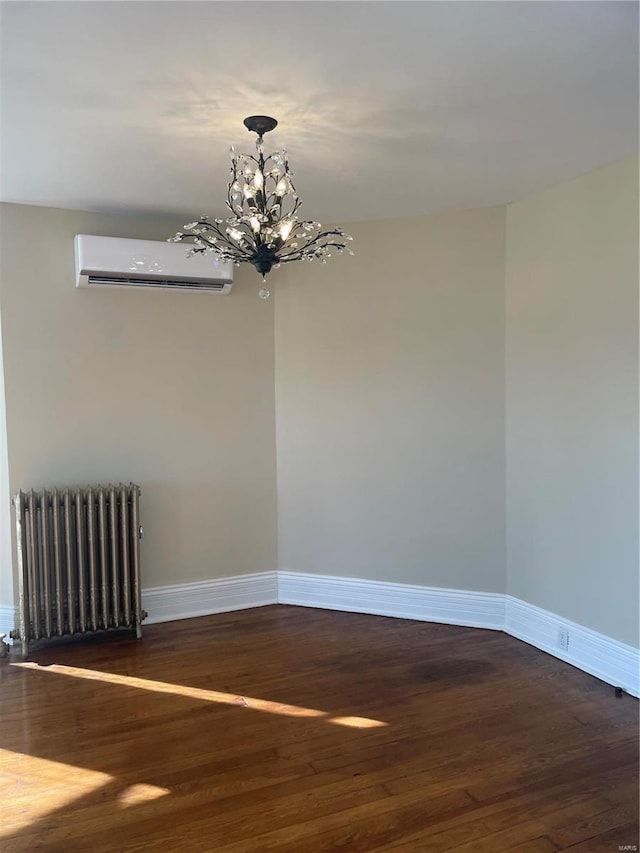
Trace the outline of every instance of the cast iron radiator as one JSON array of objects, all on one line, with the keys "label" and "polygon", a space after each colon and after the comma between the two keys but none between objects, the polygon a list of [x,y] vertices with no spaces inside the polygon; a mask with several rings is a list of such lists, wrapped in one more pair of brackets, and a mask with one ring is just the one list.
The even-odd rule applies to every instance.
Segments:
[{"label": "cast iron radiator", "polygon": [[147,613],[141,608],[140,549],[139,488],[136,484],[19,492],[12,500],[15,508],[19,586],[19,627],[9,635],[20,642],[22,658],[27,656],[30,643],[41,639],[127,627],[135,629],[137,638],[141,638],[141,624]]}]

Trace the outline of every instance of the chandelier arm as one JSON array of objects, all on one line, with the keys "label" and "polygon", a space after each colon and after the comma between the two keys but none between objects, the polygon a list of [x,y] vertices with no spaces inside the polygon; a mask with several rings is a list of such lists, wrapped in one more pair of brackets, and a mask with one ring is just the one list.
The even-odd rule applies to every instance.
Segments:
[{"label": "chandelier arm", "polygon": [[250,160],[257,164],[258,164],[258,160],[253,154],[247,153],[239,153],[237,158],[235,158],[236,162],[240,163],[239,162],[242,157],[246,160]]},{"label": "chandelier arm", "polygon": [[[279,198],[281,199],[286,196],[278,196],[275,190],[277,183],[276,179],[269,176],[269,179],[273,181],[274,185],[274,188],[272,192],[270,192],[268,196],[265,193],[265,197],[267,202],[273,199]],[[266,178],[265,180],[265,187],[266,185]]]},{"label": "chandelier arm", "polygon": [[309,255],[302,253],[299,249],[296,252],[288,256],[279,259],[278,263],[283,264],[291,262],[296,262],[301,261],[308,257],[315,258],[315,255]]},{"label": "chandelier arm", "polygon": [[212,231],[216,234],[224,238],[225,236],[218,226],[218,223],[205,222],[200,224],[206,229]]},{"label": "chandelier arm", "polygon": [[309,256],[316,257],[318,252],[324,249],[335,248],[341,251],[345,251],[346,247],[343,243],[333,242],[318,243],[314,246],[307,244],[281,255],[280,258],[283,262],[290,259],[298,259],[302,257]]},{"label": "chandelier arm", "polygon": [[[200,223],[209,230],[214,232],[218,238],[222,240],[224,246],[228,247],[235,250],[237,248],[235,244],[230,241],[228,235],[221,231],[217,224],[206,222],[207,223]],[[203,235],[193,234],[183,234],[183,237],[191,238],[194,239],[198,237],[202,237]],[[213,241],[205,235],[203,239],[207,239],[211,243],[211,248],[215,248],[217,244],[217,240]],[[244,253],[249,257],[251,253]]]},{"label": "chandelier arm", "polygon": [[307,244],[304,246],[294,247],[291,242],[296,239],[305,239],[302,237],[296,237],[296,235],[292,235],[286,240],[288,241],[283,242],[279,249],[279,253],[284,252],[280,257],[285,257],[289,254],[298,252],[305,248]]},{"label": "chandelier arm", "polygon": [[308,244],[301,246],[294,247],[290,244],[291,245],[282,244],[280,251],[284,251],[281,257],[287,257],[292,254],[295,254],[307,248]]},{"label": "chandelier arm", "polygon": [[[313,246],[318,245],[318,242],[324,238],[334,236],[344,236],[340,231],[334,230],[329,231],[321,232],[313,238],[306,243],[305,248]],[[319,244],[320,245],[326,245],[324,244]]]},{"label": "chandelier arm", "polygon": [[253,254],[249,251],[245,250],[223,237],[223,245],[221,246],[218,241],[209,243],[209,247],[215,252],[221,253],[222,252],[232,252],[238,257],[250,259]]},{"label": "chandelier arm", "polygon": [[[280,211],[279,220],[281,221],[284,219],[289,219],[295,215],[295,206],[293,206],[288,210],[284,203],[281,203],[280,206]],[[284,196],[282,201],[284,202]]]},{"label": "chandelier arm", "polygon": [[[250,259],[252,255],[252,251],[243,249],[239,246],[231,242],[226,234],[219,229],[218,226],[208,222],[200,224],[216,234],[223,244],[222,248],[236,252],[244,258]],[[209,244],[209,248],[211,248],[215,251],[218,247],[218,243],[213,241],[205,235],[182,233],[181,239],[189,238],[194,239],[198,238],[206,240]]]},{"label": "chandelier arm", "polygon": [[237,182],[238,178],[237,167],[237,161],[234,157],[232,160],[231,172],[232,170],[232,180],[228,183],[227,192],[227,197],[230,201],[231,189],[233,184]]},{"label": "chandelier arm", "polygon": [[230,242],[229,240],[225,240],[225,244],[224,248],[228,251],[231,251],[241,258],[250,261],[254,253],[250,250],[246,250],[237,245]]},{"label": "chandelier arm", "polygon": [[[285,212],[282,203],[280,203],[280,213],[279,220],[290,219],[294,217],[301,204],[302,203],[300,199],[296,197],[296,200],[291,209],[287,212]],[[294,222],[295,228],[296,228],[302,223]],[[293,237],[293,228],[290,237]]]},{"label": "chandelier arm", "polygon": [[228,185],[227,194],[227,198],[226,205],[232,213],[236,216],[237,212],[236,206],[240,206],[242,209],[242,204],[238,205],[238,201],[232,198],[232,187],[234,183],[236,183],[237,179],[234,179],[234,181]]},{"label": "chandelier arm", "polygon": [[[213,231],[218,234],[221,234],[217,223],[213,223],[206,219],[202,218],[196,223],[194,223],[194,228],[199,228],[204,231],[209,230]],[[184,232],[178,232],[182,238],[200,236],[201,231],[196,231],[190,227],[189,230]],[[193,231],[195,233],[189,233],[189,231]]]},{"label": "chandelier arm", "polygon": [[[279,257],[278,263],[284,263],[301,260],[306,257],[313,257],[311,258],[320,257],[314,252],[306,252],[304,247],[300,249],[296,249],[294,252]],[[336,248],[338,250],[344,250],[345,247],[340,244],[334,243],[324,244],[327,248],[332,247]]]},{"label": "chandelier arm", "polygon": [[286,173],[289,184],[291,188],[291,194],[296,200],[300,200],[298,195],[297,190],[290,176],[291,172],[290,174],[287,168],[287,173]]},{"label": "chandelier arm", "polygon": [[[256,203],[261,216],[265,216],[267,209],[266,183],[265,170],[265,161],[263,152],[259,149],[258,166],[262,176],[262,184],[260,189],[256,193]],[[263,245],[262,233],[262,229],[260,226],[258,231],[253,233],[253,238],[258,253]],[[259,139],[262,143],[262,136],[260,135]],[[260,202],[259,197],[261,196],[262,204]]]}]

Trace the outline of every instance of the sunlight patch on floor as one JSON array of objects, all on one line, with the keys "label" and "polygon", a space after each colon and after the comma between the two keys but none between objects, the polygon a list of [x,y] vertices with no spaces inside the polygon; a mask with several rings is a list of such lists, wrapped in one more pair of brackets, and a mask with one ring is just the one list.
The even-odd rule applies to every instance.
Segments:
[{"label": "sunlight patch on floor", "polygon": [[354,728],[370,728],[388,725],[386,722],[362,717],[333,717],[325,711],[229,693],[111,673],[57,664],[42,666],[34,662],[13,663],[13,666],[45,673],[49,673],[71,677],[102,682],[159,693],[181,696],[195,700],[248,708],[273,714],[301,718],[318,718],[334,724]]},{"label": "sunlight patch on floor", "polygon": [[9,836],[25,828],[52,811],[60,809],[81,797],[96,790],[112,781],[113,777],[104,773],[12,751],[0,748],[0,771],[3,781],[3,789],[11,795],[11,810],[3,810],[0,822],[0,837]]},{"label": "sunlight patch on floor", "polygon": [[347,716],[343,717],[338,717],[328,718],[328,722],[338,725],[354,728],[372,728],[386,726],[387,723],[377,720],[366,718],[351,716]]},{"label": "sunlight patch on floor", "polygon": [[148,802],[170,794],[170,790],[168,789],[144,783],[137,783],[127,787],[120,792],[117,797],[117,802],[120,807],[125,808]]}]

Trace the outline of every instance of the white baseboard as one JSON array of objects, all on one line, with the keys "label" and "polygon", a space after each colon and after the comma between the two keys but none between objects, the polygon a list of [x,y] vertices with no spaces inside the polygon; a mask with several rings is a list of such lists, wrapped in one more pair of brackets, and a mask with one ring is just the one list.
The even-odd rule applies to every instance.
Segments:
[{"label": "white baseboard", "polygon": [[144,624],[172,621],[223,612],[227,612],[277,603],[278,575],[276,571],[262,572],[199,582],[143,589],[142,594],[142,606],[149,614]]},{"label": "white baseboard", "polygon": [[[160,623],[262,606],[277,603],[277,589],[278,583],[276,570],[204,581],[142,589],[142,607],[149,613],[143,624]],[[17,620],[17,612],[14,606],[0,606],[0,632],[8,634],[15,627]]]},{"label": "white baseboard", "polygon": [[[279,603],[456,625],[501,630],[614,686],[619,686],[635,697],[640,697],[640,651],[632,647],[538,607],[507,595],[438,588],[287,571],[268,571],[200,582],[143,589],[142,604],[149,614],[144,624],[165,622]],[[15,627],[16,613],[12,606],[0,605],[0,632],[8,634]],[[569,643],[566,651],[558,648],[558,628],[568,631]]]},{"label": "white baseboard", "polygon": [[[505,599],[506,605],[505,632],[590,674],[609,684],[621,687],[627,692],[636,697],[640,696],[640,651],[632,647],[538,607],[507,595]],[[560,627],[568,633],[568,646],[566,650],[558,648],[558,636]]]},{"label": "white baseboard", "polygon": [[364,613],[456,625],[504,630],[504,595],[427,587],[412,585],[285,571],[278,571],[278,599],[279,603]]},{"label": "white baseboard", "polygon": [[[278,573],[278,599],[279,603],[396,617],[449,624],[501,630],[592,675],[637,697],[640,693],[640,651],[634,648],[550,612],[507,595],[425,587],[285,571]],[[566,651],[558,649],[558,631],[561,626],[569,633],[569,644]]]}]

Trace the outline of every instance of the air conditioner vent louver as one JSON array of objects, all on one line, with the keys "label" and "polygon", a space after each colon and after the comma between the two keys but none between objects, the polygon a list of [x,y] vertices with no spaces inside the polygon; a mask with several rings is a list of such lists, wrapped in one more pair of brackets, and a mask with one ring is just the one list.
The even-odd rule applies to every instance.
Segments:
[{"label": "air conditioner vent louver", "polygon": [[150,287],[178,289],[206,289],[222,291],[225,287],[227,283],[221,281],[211,282],[211,280],[193,279],[186,280],[150,279],[138,277],[123,277],[103,276],[88,274],[88,284],[108,284],[112,285]]},{"label": "air conditioner vent louver", "polygon": [[124,289],[147,289],[200,292],[219,294],[229,294],[233,279],[233,267],[231,263],[222,261],[214,254],[198,255],[189,258],[183,245],[161,241],[149,241],[82,235],[77,235],[75,239],[76,287],[97,287]]}]

